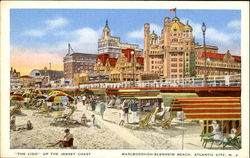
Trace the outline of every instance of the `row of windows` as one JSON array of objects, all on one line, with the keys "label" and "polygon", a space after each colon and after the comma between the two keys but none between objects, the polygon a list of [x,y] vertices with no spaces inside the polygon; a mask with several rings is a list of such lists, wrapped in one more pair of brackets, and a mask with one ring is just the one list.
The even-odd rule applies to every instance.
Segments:
[{"label": "row of windows", "polygon": [[[177,67],[178,64],[174,63],[170,65],[172,66],[170,67]],[[182,67],[184,65],[181,63],[180,62],[179,67]],[[188,65],[187,63],[186,65]]]},{"label": "row of windows", "polygon": [[[178,60],[178,58],[171,58],[172,63],[173,62],[177,62]],[[182,62],[184,60],[181,58],[179,58],[179,61]]]},{"label": "row of windows", "polygon": [[159,61],[151,61],[151,64],[162,64],[164,62],[161,60]]},{"label": "row of windows", "polygon": [[162,69],[162,66],[151,66],[151,69]]}]

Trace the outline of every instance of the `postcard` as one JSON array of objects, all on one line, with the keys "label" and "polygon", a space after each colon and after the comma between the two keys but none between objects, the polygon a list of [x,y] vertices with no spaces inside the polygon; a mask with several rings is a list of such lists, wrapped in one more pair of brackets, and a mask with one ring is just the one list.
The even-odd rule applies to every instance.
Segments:
[{"label": "postcard", "polygon": [[7,158],[12,157],[113,157],[186,157],[247,158],[249,150],[249,85],[249,44],[249,2],[222,2],[140,1],[85,1],[80,2],[62,1],[31,2],[27,1],[6,1],[1,3],[1,157]]}]

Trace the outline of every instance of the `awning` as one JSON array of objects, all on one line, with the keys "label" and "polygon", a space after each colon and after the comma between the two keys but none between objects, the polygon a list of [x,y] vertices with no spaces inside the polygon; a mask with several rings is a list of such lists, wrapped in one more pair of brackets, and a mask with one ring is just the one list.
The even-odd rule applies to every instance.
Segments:
[{"label": "awning", "polygon": [[240,120],[241,118],[241,108],[240,97],[204,97],[202,98],[180,98],[176,99],[176,103],[180,105],[181,108],[185,115],[186,119],[195,120]]}]

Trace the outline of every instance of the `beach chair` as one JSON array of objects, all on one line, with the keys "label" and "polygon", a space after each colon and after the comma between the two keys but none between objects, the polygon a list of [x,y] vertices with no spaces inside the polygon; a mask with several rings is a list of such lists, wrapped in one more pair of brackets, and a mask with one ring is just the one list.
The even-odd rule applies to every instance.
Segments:
[{"label": "beach chair", "polygon": [[160,108],[156,107],[149,113],[147,113],[147,114],[144,118],[143,120],[142,118],[139,122],[140,127],[144,127],[143,128],[147,126],[148,126],[148,125],[152,118],[158,111],[158,109]]}]

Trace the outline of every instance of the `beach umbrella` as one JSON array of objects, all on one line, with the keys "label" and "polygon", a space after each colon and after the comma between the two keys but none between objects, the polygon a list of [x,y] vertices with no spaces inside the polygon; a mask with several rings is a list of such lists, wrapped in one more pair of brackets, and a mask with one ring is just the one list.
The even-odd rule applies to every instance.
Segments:
[{"label": "beach umbrella", "polygon": [[35,89],[31,91],[31,93],[38,94],[42,94],[42,92],[40,90],[36,89]]},{"label": "beach umbrella", "polygon": [[36,96],[35,99],[46,99],[48,97],[44,96],[46,95],[40,94]]},{"label": "beach umbrella", "polygon": [[64,93],[61,91],[53,91],[49,93],[49,97],[50,96],[60,93]]},{"label": "beach umbrella", "polygon": [[13,101],[24,101],[24,98],[22,96],[13,94],[13,95],[10,96],[10,100]]},{"label": "beach umbrella", "polygon": [[55,96],[50,96],[45,99],[45,101],[56,103],[61,103],[65,102],[74,101],[74,98],[70,96],[66,95],[68,96],[59,96],[53,95]]},{"label": "beach umbrella", "polygon": [[25,93],[21,96],[24,98],[33,98],[35,94],[33,93]]},{"label": "beach umbrella", "polygon": [[17,92],[11,92],[10,95],[17,95],[22,96],[22,94]]}]

